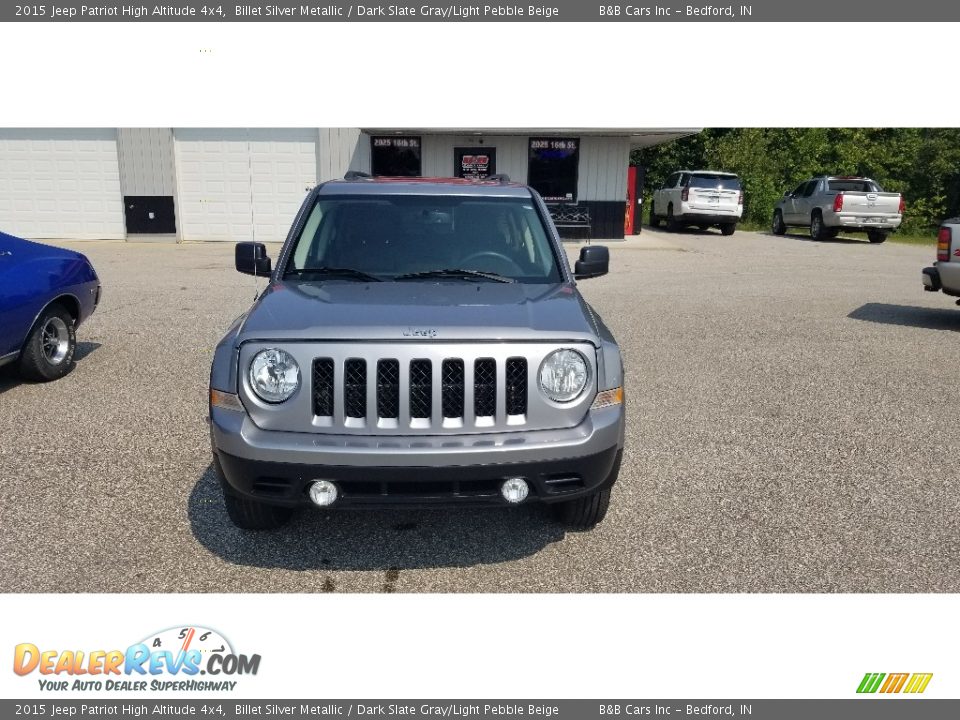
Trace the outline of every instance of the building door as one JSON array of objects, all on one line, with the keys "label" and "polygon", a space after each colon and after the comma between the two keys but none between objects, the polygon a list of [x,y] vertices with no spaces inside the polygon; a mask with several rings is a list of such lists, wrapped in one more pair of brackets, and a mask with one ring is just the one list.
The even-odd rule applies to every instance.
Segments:
[{"label": "building door", "polygon": [[454,147],[454,176],[459,178],[484,179],[496,173],[496,147]]},{"label": "building door", "polygon": [[125,235],[123,202],[121,193],[116,129],[0,129],[0,231],[32,239],[123,239]]},{"label": "building door", "polygon": [[179,219],[182,240],[201,240],[283,242],[307,192],[317,183],[317,151],[318,133],[316,129],[285,128],[281,129],[258,128],[254,129],[174,129]]}]

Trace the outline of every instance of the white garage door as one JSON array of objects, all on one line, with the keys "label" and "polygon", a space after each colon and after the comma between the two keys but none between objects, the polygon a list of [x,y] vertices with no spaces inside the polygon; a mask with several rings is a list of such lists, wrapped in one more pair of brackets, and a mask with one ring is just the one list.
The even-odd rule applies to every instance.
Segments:
[{"label": "white garage door", "polygon": [[255,238],[258,242],[283,241],[309,188],[316,184],[318,131],[314,129],[174,129],[175,138],[179,217],[182,240],[248,241]]},{"label": "white garage door", "polygon": [[125,235],[116,134],[114,129],[0,129],[0,230],[11,234],[34,239],[123,239]]}]

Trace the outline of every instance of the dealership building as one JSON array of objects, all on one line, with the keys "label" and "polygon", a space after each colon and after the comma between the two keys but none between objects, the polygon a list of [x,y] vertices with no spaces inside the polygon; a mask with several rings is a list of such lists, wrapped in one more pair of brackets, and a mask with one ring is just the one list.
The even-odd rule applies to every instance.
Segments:
[{"label": "dealership building", "polygon": [[555,216],[577,219],[561,232],[576,232],[578,223],[592,238],[623,238],[627,204],[629,155],[632,148],[652,146],[697,132],[692,129],[554,129],[240,128],[152,128],[0,129],[0,231],[32,239],[149,239],[176,241],[282,241],[306,193],[316,184],[343,176],[349,170],[392,176],[484,177],[504,173],[515,181],[530,184],[544,197]]}]

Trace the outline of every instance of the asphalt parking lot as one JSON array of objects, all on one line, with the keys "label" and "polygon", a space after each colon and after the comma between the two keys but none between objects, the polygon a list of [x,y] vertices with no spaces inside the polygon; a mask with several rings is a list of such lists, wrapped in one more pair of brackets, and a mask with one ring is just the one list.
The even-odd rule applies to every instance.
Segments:
[{"label": "asphalt parking lot", "polygon": [[957,373],[960,311],[947,296],[922,292],[919,270],[933,260],[934,248],[850,240],[813,242],[801,235],[690,233],[669,235],[644,228],[641,236],[612,246],[612,274],[580,285],[621,341],[627,369],[628,429],[624,464],[607,521],[591,533],[566,533],[541,510],[306,512],[277,533],[243,533],[229,524],[210,465],[205,393],[212,349],[226,327],[254,298],[254,280],[232,270],[232,244],[64,243],[88,253],[104,282],[104,299],[95,316],[79,330],[78,366],[65,380],[43,385],[21,383],[7,370],[0,377],[0,590],[11,592],[351,592],[923,592],[960,591],[960,377]]}]

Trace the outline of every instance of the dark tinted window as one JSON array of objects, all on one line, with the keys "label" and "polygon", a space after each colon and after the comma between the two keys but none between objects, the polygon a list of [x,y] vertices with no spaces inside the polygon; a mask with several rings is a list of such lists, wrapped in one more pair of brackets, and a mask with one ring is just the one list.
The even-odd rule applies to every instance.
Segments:
[{"label": "dark tinted window", "polygon": [[548,202],[576,202],[577,193],[579,155],[579,140],[574,138],[531,138],[529,144],[528,183]]},{"label": "dark tinted window", "polygon": [[833,191],[870,192],[877,192],[881,191],[880,186],[870,180],[858,179],[835,179],[828,181],[829,190]]},{"label": "dark tinted window", "polygon": [[371,137],[371,166],[372,174],[378,176],[415,177],[421,175],[421,145],[419,137],[401,136]]},{"label": "dark tinted window", "polygon": [[811,180],[805,184],[803,192],[803,197],[810,197],[814,194],[819,183],[819,180]]},{"label": "dark tinted window", "polygon": [[430,195],[396,196],[373,196],[320,197],[308,216],[285,270],[309,281],[309,270],[321,268],[348,268],[389,280],[405,274],[447,269],[458,269],[492,273],[529,283],[559,282],[560,274],[549,236],[532,198],[468,198]]},{"label": "dark tinted window", "polygon": [[689,187],[696,188],[722,189],[731,190],[741,190],[739,178],[734,176],[714,174],[697,174],[692,176],[689,183]]}]

